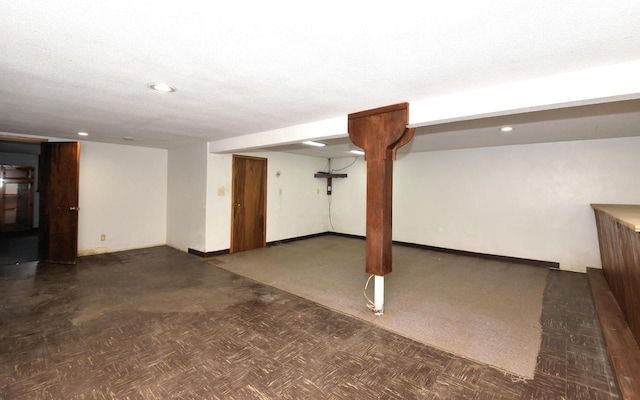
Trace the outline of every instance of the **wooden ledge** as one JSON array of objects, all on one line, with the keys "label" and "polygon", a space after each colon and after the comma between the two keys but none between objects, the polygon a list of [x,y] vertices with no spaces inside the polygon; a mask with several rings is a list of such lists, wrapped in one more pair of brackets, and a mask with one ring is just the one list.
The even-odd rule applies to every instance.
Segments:
[{"label": "wooden ledge", "polygon": [[640,349],[607,283],[602,270],[593,268],[587,268],[587,273],[595,306],[597,312],[609,357],[622,399],[627,400],[640,400]]},{"label": "wooden ledge", "polygon": [[628,227],[636,232],[640,232],[640,205],[620,204],[591,204],[591,207],[595,210],[603,212],[618,222]]}]

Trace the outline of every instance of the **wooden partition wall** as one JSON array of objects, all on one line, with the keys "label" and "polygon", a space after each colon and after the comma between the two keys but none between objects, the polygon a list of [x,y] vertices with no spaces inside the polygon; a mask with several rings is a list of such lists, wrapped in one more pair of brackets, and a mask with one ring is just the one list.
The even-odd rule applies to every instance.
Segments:
[{"label": "wooden partition wall", "polygon": [[595,211],[602,265],[602,269],[587,268],[593,297],[609,356],[620,392],[623,400],[640,400],[640,228],[640,205],[592,205]]},{"label": "wooden partition wall", "polygon": [[593,205],[596,217],[603,272],[614,296],[637,342],[640,343],[640,205]]}]

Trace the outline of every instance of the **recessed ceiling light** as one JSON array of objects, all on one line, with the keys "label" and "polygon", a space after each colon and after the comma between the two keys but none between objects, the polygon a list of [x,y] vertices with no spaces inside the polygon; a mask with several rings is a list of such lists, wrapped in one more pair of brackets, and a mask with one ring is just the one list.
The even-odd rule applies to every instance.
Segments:
[{"label": "recessed ceiling light", "polygon": [[303,144],[311,146],[319,147],[323,147],[326,146],[326,145],[327,144],[313,141],[304,141]]},{"label": "recessed ceiling light", "polygon": [[86,132],[78,132],[77,135],[82,136],[87,136],[90,135]]},{"label": "recessed ceiling light", "polygon": [[357,150],[353,149],[355,150],[350,150],[350,153],[358,155],[365,155],[365,152],[360,150]]},{"label": "recessed ceiling light", "polygon": [[167,84],[163,83],[159,83],[155,84],[150,84],[149,87],[154,90],[161,92],[169,93],[170,92],[175,92],[176,90],[175,88]]},{"label": "recessed ceiling light", "polygon": [[513,131],[514,128],[510,126],[503,126],[505,127],[501,127],[500,130],[502,132],[509,132]]},{"label": "recessed ceiling light", "polygon": [[133,141],[134,139],[134,137],[130,136],[123,136],[123,139],[127,141]]}]

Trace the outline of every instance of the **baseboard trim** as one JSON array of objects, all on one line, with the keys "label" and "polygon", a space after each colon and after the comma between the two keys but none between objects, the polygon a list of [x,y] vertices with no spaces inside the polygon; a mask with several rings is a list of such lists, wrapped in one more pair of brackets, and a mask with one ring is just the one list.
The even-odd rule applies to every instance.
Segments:
[{"label": "baseboard trim", "polygon": [[366,240],[366,236],[350,234],[343,233],[337,232],[333,232],[329,231],[325,233],[328,235],[329,235],[341,237],[351,238],[355,239]]},{"label": "baseboard trim", "polygon": [[326,232],[317,233],[313,234],[296,237],[284,239],[268,242],[266,243],[266,247],[270,247],[275,246],[282,244],[303,240],[329,235],[333,232],[326,231]]},{"label": "baseboard trim", "polygon": [[216,251],[208,252],[204,252],[190,248],[188,248],[188,253],[191,254],[204,258],[207,258],[221,255],[230,253],[230,249],[225,249]]},{"label": "baseboard trim", "polygon": [[[508,262],[525,265],[556,269],[560,267],[558,262],[546,261],[506,256],[474,252],[413,243],[400,241],[392,241],[394,245],[416,248],[457,255],[491,260]],[[318,233],[273,241],[266,243],[266,247],[271,247],[283,244],[325,236],[335,236],[355,239],[366,240],[366,236],[328,231]],[[229,249],[210,252],[203,252],[189,248],[188,252],[195,255],[206,258],[230,253]]]},{"label": "baseboard trim", "polygon": [[[391,242],[396,245],[434,251],[462,256],[514,263],[519,264],[555,269],[560,269],[560,266],[558,262],[538,260],[506,256],[482,253],[446,248],[400,241],[394,241]],[[336,236],[352,238],[366,240],[365,236],[333,232],[325,232],[328,234]]]},{"label": "baseboard trim", "polygon": [[393,241],[393,244],[402,246],[418,248],[428,250],[457,255],[491,260],[496,261],[502,261],[512,263],[548,268],[555,269],[559,269],[559,262],[546,261],[522,258],[507,256],[482,253],[453,249],[439,247],[398,241]]}]

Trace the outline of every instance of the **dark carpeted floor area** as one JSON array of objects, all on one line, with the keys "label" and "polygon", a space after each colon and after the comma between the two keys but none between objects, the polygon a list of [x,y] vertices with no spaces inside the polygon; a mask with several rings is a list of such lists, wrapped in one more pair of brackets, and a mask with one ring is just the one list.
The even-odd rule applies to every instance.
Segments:
[{"label": "dark carpeted floor area", "polygon": [[165,247],[154,248],[81,258],[77,266],[39,265],[35,263],[0,267],[0,399],[16,399],[338,399],[613,399],[617,397],[585,275],[565,272],[550,272],[545,290],[542,319],[543,335],[535,379],[515,382],[512,376],[490,367],[475,363],[402,337],[358,319],[337,313],[317,304],[204,263],[199,258]]}]

